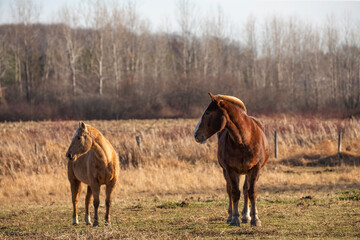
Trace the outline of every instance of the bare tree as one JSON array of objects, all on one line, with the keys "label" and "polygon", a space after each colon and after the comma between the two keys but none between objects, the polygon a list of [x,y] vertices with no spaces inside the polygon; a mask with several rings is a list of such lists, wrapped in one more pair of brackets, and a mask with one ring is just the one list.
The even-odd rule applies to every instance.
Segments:
[{"label": "bare tree", "polygon": [[2,85],[2,83],[1,81],[6,72],[6,71],[9,66],[9,57],[6,52],[5,43],[5,41],[6,35],[2,35],[4,36],[0,36],[0,41],[2,44],[0,46],[0,89]]},{"label": "bare tree", "polygon": [[68,64],[70,72],[70,76],[73,96],[77,95],[77,71],[76,67],[77,61],[80,56],[82,49],[82,43],[79,42],[78,35],[79,28],[80,24],[80,20],[79,16],[77,12],[80,9],[79,6],[70,9],[70,6],[64,6],[60,12],[60,18],[63,24],[61,29],[63,36],[65,40],[65,46]]},{"label": "bare tree", "polygon": [[111,31],[111,41],[112,55],[111,53],[112,58],[113,66],[112,64],[114,75],[115,87],[115,91],[118,96],[122,77],[122,55],[123,55],[122,51],[121,51],[123,47],[122,44],[123,40],[123,36],[125,32],[125,29],[122,23],[123,21],[123,10],[119,9],[118,7],[114,7],[113,12],[112,10]]},{"label": "bare tree", "polygon": [[35,4],[32,0],[27,1],[23,0],[15,0],[11,6],[13,18],[19,24],[17,29],[15,30],[17,37],[19,40],[17,50],[21,47],[23,51],[17,51],[19,56],[19,61],[21,64],[21,68],[19,68],[20,80],[21,81],[22,70],[24,73],[26,98],[29,103],[32,97],[32,86],[31,61],[31,53],[36,36],[37,32],[31,24],[35,22],[39,19],[40,13],[40,5]]},{"label": "bare tree", "polygon": [[107,31],[109,27],[109,16],[107,7],[103,1],[97,0],[92,6],[92,14],[91,12],[92,20],[92,29],[93,27],[92,44],[95,63],[94,68],[95,66],[95,74],[98,80],[98,93],[100,96],[103,95],[103,88],[105,76],[104,75],[104,71],[105,43],[104,43]]},{"label": "bare tree", "polygon": [[341,90],[342,100],[347,109],[354,109],[358,107],[360,99],[359,98],[360,93],[359,84],[359,79],[357,79],[359,70],[357,69],[359,66],[359,52],[357,44],[358,44],[358,40],[355,34],[353,27],[352,21],[348,15],[344,15],[343,22],[342,27],[343,25],[342,34],[344,41],[343,46],[340,50],[339,58],[341,62],[342,70],[341,68],[342,84],[339,86]]},{"label": "bare tree", "polygon": [[258,86],[257,78],[255,75],[257,71],[256,67],[257,51],[257,47],[256,28],[255,30],[256,25],[256,21],[254,17],[249,17],[246,23],[245,29],[246,33],[245,52],[246,64],[245,75],[246,73],[245,81],[255,90]]},{"label": "bare tree", "polygon": [[181,38],[182,48],[181,63],[183,72],[182,74],[185,79],[187,79],[189,74],[191,64],[193,63],[193,59],[191,42],[193,34],[193,31],[195,31],[197,26],[195,12],[195,6],[188,0],[178,0],[178,13],[177,20],[181,30]]},{"label": "bare tree", "polygon": [[324,32],[325,34],[324,38],[326,46],[326,51],[329,57],[328,71],[330,75],[331,83],[331,91],[333,98],[333,102],[336,103],[338,102],[338,95],[337,62],[337,49],[339,42],[339,35],[337,25],[337,20],[336,20],[334,15],[329,15],[327,18]]}]

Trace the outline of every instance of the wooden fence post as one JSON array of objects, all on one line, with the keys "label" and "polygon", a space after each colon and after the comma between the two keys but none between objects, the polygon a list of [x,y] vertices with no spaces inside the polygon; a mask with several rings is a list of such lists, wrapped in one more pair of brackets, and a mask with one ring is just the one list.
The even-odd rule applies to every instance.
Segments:
[{"label": "wooden fence post", "polygon": [[141,148],[141,136],[136,136],[136,141],[139,148]]},{"label": "wooden fence post", "polygon": [[342,152],[341,151],[341,130],[339,130],[338,135],[338,153]]},{"label": "wooden fence post", "polygon": [[274,150],[275,158],[279,157],[278,156],[278,148],[277,135],[277,131],[274,131]]},{"label": "wooden fence post", "polygon": [[34,151],[37,156],[38,153],[37,144],[35,143],[34,147]]}]

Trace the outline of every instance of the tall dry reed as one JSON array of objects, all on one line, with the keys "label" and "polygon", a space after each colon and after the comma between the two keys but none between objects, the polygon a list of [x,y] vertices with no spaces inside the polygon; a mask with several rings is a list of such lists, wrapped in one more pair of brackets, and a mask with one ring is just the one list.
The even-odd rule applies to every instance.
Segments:
[{"label": "tall dry reed", "polygon": [[[85,121],[89,124],[99,129],[110,141],[118,152],[122,168],[118,188],[115,194],[122,197],[137,194],[143,194],[184,193],[214,191],[224,188],[224,182],[221,170],[216,160],[217,142],[216,137],[212,137],[206,144],[196,144],[193,138],[193,131],[198,119],[162,119],[156,120]],[[64,155],[79,124],[74,121],[58,122],[22,122],[0,123],[0,201],[10,203],[26,199],[30,201],[45,201],[66,200],[70,197],[69,186],[66,175],[67,161]],[[264,117],[258,117],[263,122],[270,145],[271,153],[270,161],[260,180],[262,185],[277,184],[307,184],[309,179],[315,180],[320,183],[324,183],[331,178],[344,182],[355,182],[360,180],[355,175],[350,179],[345,174],[335,175],[339,172],[330,172],[325,175],[317,175],[311,172],[289,174],[285,168],[280,175],[278,170],[287,166],[281,163],[295,159],[299,162],[308,160],[313,156],[318,157],[336,155],[337,151],[337,132],[342,129],[343,137],[342,149],[355,156],[360,155],[360,120],[356,119],[346,120],[326,120],[284,115],[276,118]],[[279,159],[273,159],[273,133],[276,129],[279,139]],[[137,145],[136,136],[141,136],[141,148]]]}]

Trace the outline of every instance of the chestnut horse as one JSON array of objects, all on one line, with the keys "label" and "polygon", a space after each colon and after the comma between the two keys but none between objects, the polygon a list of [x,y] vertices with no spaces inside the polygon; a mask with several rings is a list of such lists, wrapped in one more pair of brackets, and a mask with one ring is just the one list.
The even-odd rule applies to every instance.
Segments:
[{"label": "chestnut horse", "polygon": [[118,179],[119,171],[119,162],[117,154],[110,142],[102,135],[100,131],[93,127],[85,124],[81,121],[65,156],[69,159],[68,164],[68,176],[71,186],[73,209],[73,225],[78,225],[77,205],[81,190],[81,183],[88,184],[85,202],[85,221],[87,225],[91,225],[90,214],[90,202],[93,195],[94,199],[93,202],[94,208],[94,221],[93,226],[98,226],[98,214],[100,186],[106,184],[106,204],[105,225],[110,224],[110,208],[112,196],[114,190]]},{"label": "chestnut horse", "polygon": [[[218,132],[218,161],[223,169],[223,173],[226,180],[226,187],[229,198],[228,217],[227,222],[232,226],[240,226],[238,204],[240,198],[239,179],[239,175],[246,175],[243,188],[244,200],[244,207],[242,213],[242,222],[246,223],[251,220],[251,226],[261,226],[261,221],[259,220],[256,206],[257,190],[256,184],[259,177],[260,170],[265,164],[269,157],[268,145],[263,127],[256,119],[247,115],[247,111],[243,102],[235,97],[223,95],[214,95],[209,93],[212,101],[206,109],[198,123],[194,133],[195,140],[200,143],[204,143],[207,139]],[[251,203],[251,210],[249,214],[249,198]]]}]

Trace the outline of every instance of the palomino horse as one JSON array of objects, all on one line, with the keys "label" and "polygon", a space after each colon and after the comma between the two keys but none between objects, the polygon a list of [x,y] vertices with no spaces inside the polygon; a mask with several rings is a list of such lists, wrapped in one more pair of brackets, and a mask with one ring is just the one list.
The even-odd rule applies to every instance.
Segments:
[{"label": "palomino horse", "polygon": [[[268,145],[263,127],[255,118],[248,116],[245,106],[242,101],[232,96],[218,95],[215,96],[209,92],[212,101],[203,114],[194,132],[195,140],[200,143],[204,143],[207,139],[218,132],[218,161],[223,169],[223,173],[226,180],[226,186],[229,199],[228,217],[227,221],[232,226],[240,226],[238,207],[238,203],[240,198],[239,181],[239,175],[246,175],[243,188],[244,198],[244,207],[242,213],[242,222],[246,223],[251,220],[251,226],[262,226],[257,214],[256,204],[257,192],[256,184],[259,176],[260,170],[265,164],[268,158]],[[249,214],[249,198],[251,202],[251,210]]]},{"label": "palomino horse", "polygon": [[113,192],[117,183],[119,172],[119,162],[117,154],[110,142],[95,128],[81,122],[73,138],[66,155],[69,160],[68,163],[68,176],[71,186],[73,209],[73,225],[78,225],[77,205],[81,190],[81,182],[88,184],[85,202],[85,221],[87,225],[91,224],[89,212],[90,212],[90,202],[93,195],[94,198],[93,202],[94,208],[94,221],[93,226],[98,226],[98,214],[100,186],[106,184],[106,204],[105,225],[110,224],[110,206]]}]

